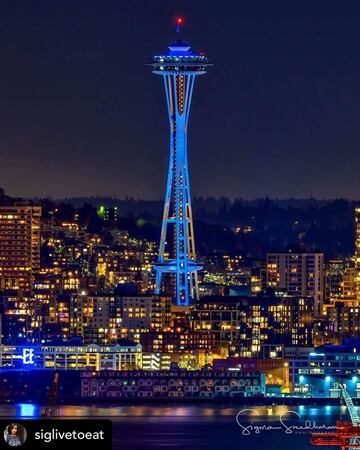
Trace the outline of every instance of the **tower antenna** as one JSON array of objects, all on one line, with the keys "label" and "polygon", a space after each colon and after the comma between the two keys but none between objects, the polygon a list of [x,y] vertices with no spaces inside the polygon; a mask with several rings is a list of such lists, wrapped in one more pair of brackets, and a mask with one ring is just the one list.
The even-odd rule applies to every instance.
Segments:
[{"label": "tower antenna", "polygon": [[178,39],[180,40],[180,36],[181,26],[183,25],[184,21],[183,17],[180,16],[176,18],[176,31]]}]

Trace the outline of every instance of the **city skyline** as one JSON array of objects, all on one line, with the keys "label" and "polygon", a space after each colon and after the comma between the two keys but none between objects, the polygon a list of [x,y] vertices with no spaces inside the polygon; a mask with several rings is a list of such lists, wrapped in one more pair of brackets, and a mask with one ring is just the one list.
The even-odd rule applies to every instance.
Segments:
[{"label": "city skyline", "polygon": [[[325,10],[320,4],[299,8],[261,5],[261,8],[230,2],[228,9],[221,10],[207,2],[175,2],[171,4],[156,1],[131,3],[110,2],[106,11],[96,6],[73,6],[25,5],[22,10],[12,4],[4,7],[0,43],[5,63],[1,76],[2,93],[0,146],[2,150],[1,184],[10,195],[64,198],[81,195],[111,195],[155,199],[161,198],[165,183],[167,138],[162,131],[166,124],[165,109],[161,100],[161,86],[149,77],[145,67],[153,51],[174,37],[173,24],[178,12],[185,17],[184,38],[196,44],[200,41],[215,64],[213,71],[196,91],[192,122],[189,129],[191,175],[193,179],[193,196],[278,197],[357,198],[360,186],[357,174],[360,141],[356,120],[360,111],[360,100],[356,89],[360,71],[358,58],[359,42],[355,11],[351,4],[340,11],[330,3]],[[219,120],[221,111],[227,111],[226,120]],[[223,156],[220,167],[217,157],[219,149]],[[143,131],[137,132],[139,122]],[[157,20],[160,11],[163,20]]]},{"label": "city skyline", "polygon": [[360,180],[358,176],[360,137],[356,120],[360,112],[360,36],[355,11],[329,2],[308,6],[251,5],[232,0],[220,6],[205,1],[111,0],[105,4],[28,4],[4,5],[0,19],[0,45],[3,61],[0,77],[0,149],[3,158],[0,173],[0,416],[5,444],[29,448],[62,447],[65,440],[93,448],[92,441],[103,440],[101,448],[145,448],[232,449],[239,445],[255,449],[264,447],[263,433],[268,449],[334,446],[360,450],[360,288]]}]

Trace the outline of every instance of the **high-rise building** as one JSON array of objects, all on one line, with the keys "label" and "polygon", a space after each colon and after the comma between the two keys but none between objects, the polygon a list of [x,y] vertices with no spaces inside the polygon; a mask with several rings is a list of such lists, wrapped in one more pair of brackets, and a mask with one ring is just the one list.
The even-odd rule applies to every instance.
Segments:
[{"label": "high-rise building", "polygon": [[356,229],[355,258],[356,280],[356,298],[359,302],[360,300],[360,207],[357,207],[355,210]]},{"label": "high-rise building", "polygon": [[321,314],[324,297],[324,255],[321,253],[295,253],[289,252],[268,253],[267,258],[267,286],[270,288],[278,288],[283,289],[290,295],[301,297],[313,297],[315,302],[315,312],[317,315]]},{"label": "high-rise building", "polygon": [[39,338],[43,324],[41,304],[27,294],[20,292],[12,292],[2,293],[0,300],[0,329],[1,333],[0,342],[12,344],[30,342],[37,342]]},{"label": "high-rise building", "polygon": [[[163,273],[172,274],[175,298],[178,305],[187,306],[194,299],[199,298],[197,272],[201,267],[196,258],[188,167],[187,148],[187,132],[189,113],[195,78],[199,75],[204,74],[208,65],[207,57],[192,52],[190,46],[179,38],[176,42],[171,44],[167,53],[154,56],[152,61],[153,73],[163,76],[170,127],[170,155],[162,226],[158,259],[155,269],[157,273],[155,294],[160,294]],[[180,17],[177,21],[178,31],[182,21]],[[168,242],[172,248],[166,249]]]},{"label": "high-rise building", "polygon": [[330,260],[326,266],[325,273],[325,296],[324,301],[328,304],[332,304],[338,299],[342,298],[343,293],[344,273],[346,268],[346,264],[344,260]]},{"label": "high-rise building", "polygon": [[33,272],[39,269],[40,265],[40,230],[41,206],[34,206],[26,201],[11,198],[1,194],[0,199],[0,290],[13,289],[29,290],[32,284]]},{"label": "high-rise building", "polygon": [[360,302],[360,207],[355,208],[355,209],[355,252],[352,258],[348,260],[344,267],[343,274],[343,279],[341,284],[342,292],[341,299],[352,302],[355,301]]},{"label": "high-rise building", "polygon": [[345,337],[354,338],[360,338],[360,309],[357,305],[357,301],[350,301],[336,301],[333,307],[327,308],[327,327],[329,331],[334,333],[340,340]]},{"label": "high-rise building", "polygon": [[345,300],[352,301],[356,300],[356,268],[352,265],[353,266],[346,267],[344,271],[342,285],[342,294],[341,298]]}]

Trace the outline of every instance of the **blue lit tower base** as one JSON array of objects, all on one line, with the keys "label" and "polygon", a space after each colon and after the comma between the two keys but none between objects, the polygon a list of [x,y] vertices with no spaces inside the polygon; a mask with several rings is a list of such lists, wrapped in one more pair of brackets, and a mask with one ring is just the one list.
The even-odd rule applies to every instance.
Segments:
[{"label": "blue lit tower base", "polygon": [[[162,277],[165,273],[172,274],[177,305],[186,306],[199,297],[197,273],[202,267],[196,260],[195,245],[192,214],[187,154],[187,127],[195,77],[204,73],[209,61],[203,56],[195,54],[190,50],[190,46],[179,39],[176,43],[170,45],[168,53],[164,55],[154,56],[152,63],[153,73],[163,76],[170,126],[170,154],[161,234],[158,261],[154,267],[156,271],[156,294],[161,293]],[[167,239],[172,232],[173,249],[167,249]]]}]

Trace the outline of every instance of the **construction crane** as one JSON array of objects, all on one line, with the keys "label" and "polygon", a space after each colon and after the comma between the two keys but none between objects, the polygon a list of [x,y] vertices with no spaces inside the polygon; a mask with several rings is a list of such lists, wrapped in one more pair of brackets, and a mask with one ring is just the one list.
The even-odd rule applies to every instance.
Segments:
[{"label": "construction crane", "polygon": [[352,399],[346,389],[346,385],[341,383],[340,386],[341,392],[351,419],[352,424],[355,428],[356,427],[360,426],[360,418],[358,414],[357,410],[352,400]]},{"label": "construction crane", "polygon": [[[352,399],[346,389],[346,385],[340,382],[340,386],[341,392],[350,416],[352,425],[354,427],[359,427],[360,425],[360,418],[358,414],[357,410],[352,400]],[[350,438],[349,443],[352,445],[360,444],[360,437],[358,436],[354,436]],[[351,447],[350,450],[360,449],[360,446],[357,445],[356,447]]]},{"label": "construction crane", "polygon": [[59,373],[55,372],[53,379],[52,385],[50,389],[47,401],[47,403],[42,412],[42,418],[45,419],[54,419],[58,414],[58,404],[57,406],[58,395],[59,377]]},{"label": "construction crane", "polygon": [[346,389],[346,385],[342,383],[339,383],[341,394],[344,400],[352,422],[342,421],[336,421],[336,432],[326,433],[312,433],[311,442],[313,446],[332,446],[339,447],[343,450],[360,450],[360,417],[354,404],[352,399]]}]

